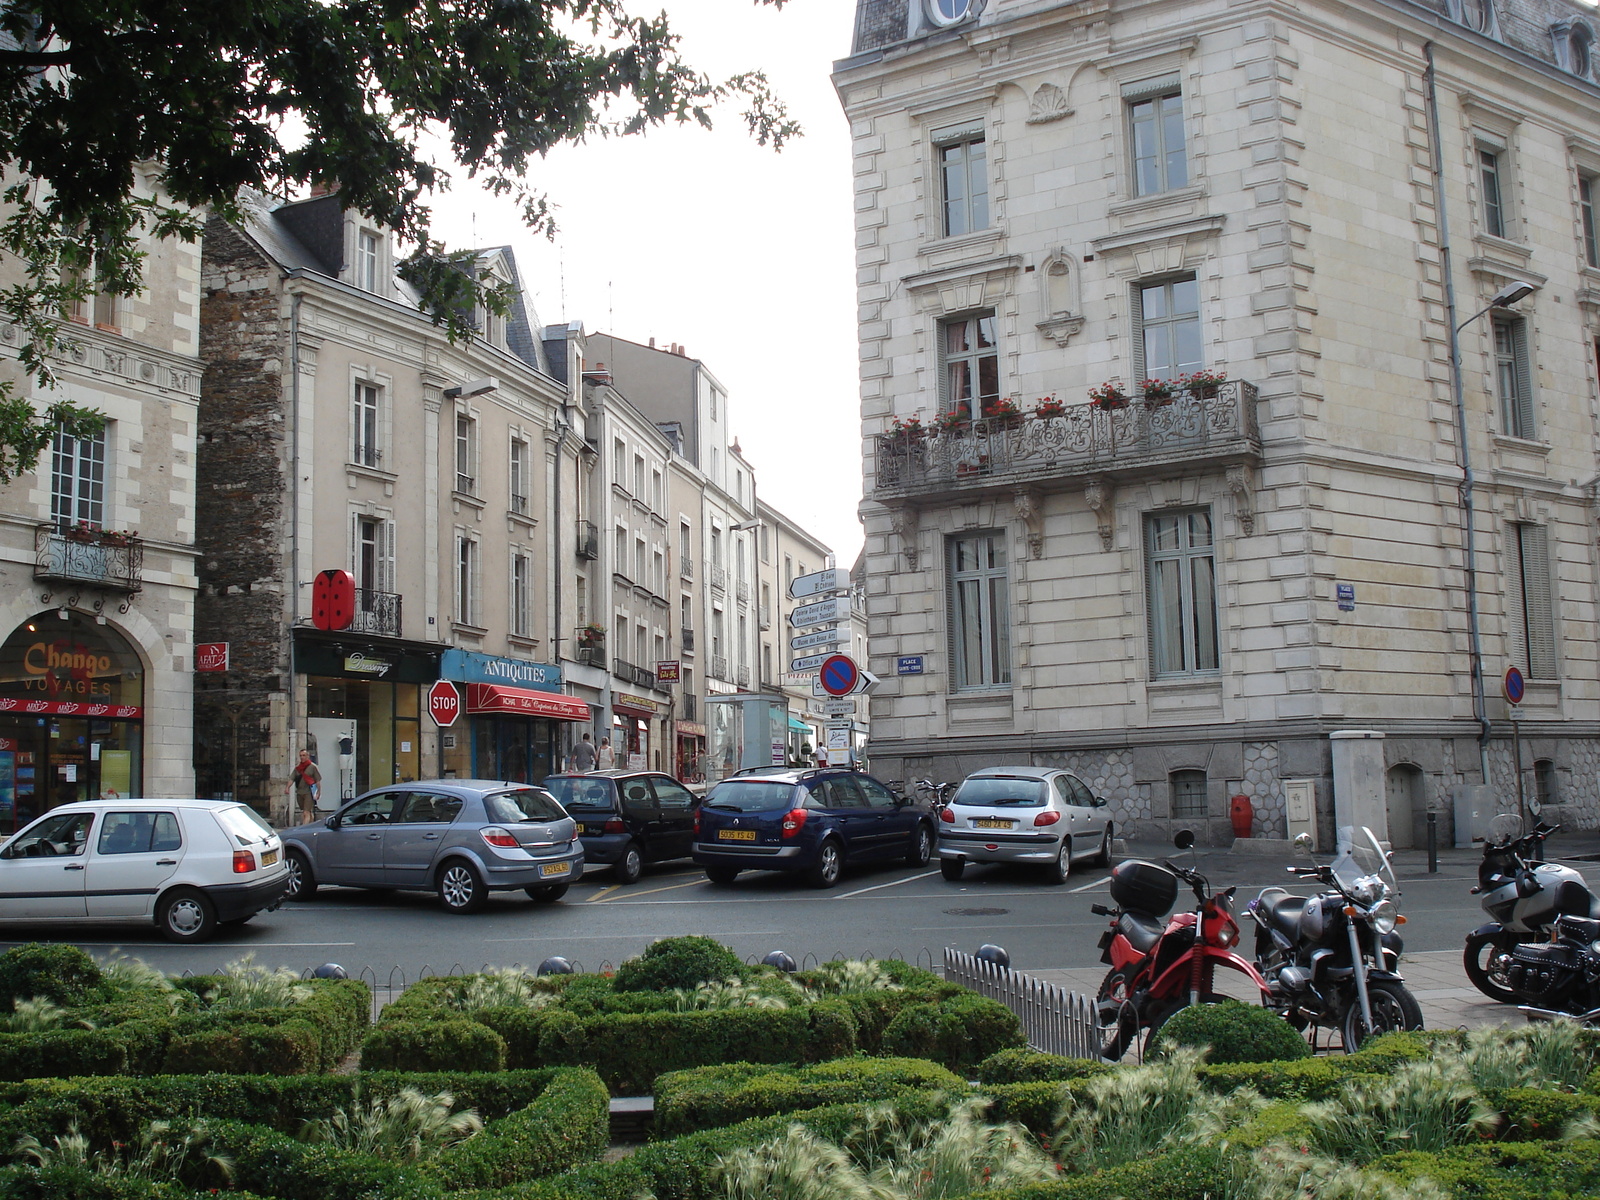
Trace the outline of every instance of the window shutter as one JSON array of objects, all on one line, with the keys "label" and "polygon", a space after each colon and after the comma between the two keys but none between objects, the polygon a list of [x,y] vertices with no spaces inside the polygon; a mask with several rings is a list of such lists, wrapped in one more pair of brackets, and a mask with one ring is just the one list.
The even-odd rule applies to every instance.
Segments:
[{"label": "window shutter", "polygon": [[1520,528],[1522,577],[1525,612],[1524,617],[1527,644],[1526,653],[1530,678],[1552,680],[1557,679],[1556,644],[1547,528],[1523,524]]},{"label": "window shutter", "polygon": [[349,537],[349,569],[358,586],[368,586],[368,581],[361,579],[359,571],[360,537],[360,514],[354,512],[350,514]]},{"label": "window shutter", "polygon": [[956,555],[956,538],[946,538],[944,546],[944,563],[946,618],[950,667],[949,676],[951,689],[956,690],[966,686],[965,671],[964,639],[974,631],[963,631],[958,598],[955,567]]},{"label": "window shutter", "polygon": [[1531,377],[1531,368],[1527,335],[1527,322],[1519,318],[1511,326],[1512,348],[1516,381],[1517,435],[1526,438],[1533,438],[1536,434]]},{"label": "window shutter", "polygon": [[1131,310],[1133,314],[1132,363],[1132,377],[1127,382],[1130,395],[1138,386],[1140,381],[1146,378],[1146,365],[1144,319],[1141,284],[1136,281],[1131,287]]},{"label": "window shutter", "polygon": [[396,580],[395,547],[395,523],[391,520],[383,520],[378,524],[379,543],[378,550],[379,568],[381,575],[378,590],[392,593],[397,591]]}]

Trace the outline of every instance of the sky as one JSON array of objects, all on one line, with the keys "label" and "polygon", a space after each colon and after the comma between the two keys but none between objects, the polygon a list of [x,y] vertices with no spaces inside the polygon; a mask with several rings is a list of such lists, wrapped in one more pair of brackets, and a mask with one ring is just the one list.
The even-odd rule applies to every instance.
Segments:
[{"label": "sky", "polygon": [[[481,194],[461,181],[435,204],[435,234],[452,247],[510,245],[541,322],[573,322],[642,343],[680,344],[729,389],[735,437],[755,471],[759,496],[829,545],[842,566],[852,563],[863,540],[856,513],[861,491],[850,156],[847,126],[829,79],[832,62],[849,54],[855,0],[789,0],[781,10],[743,0],[665,0],[686,61],[715,78],[759,68],[806,132],[779,152],[757,145],[745,130],[736,104],[719,111],[715,130],[678,127],[559,148],[530,179],[553,201],[558,232],[553,242],[525,230],[511,205]],[[635,15],[652,14],[652,3],[633,4]]]}]

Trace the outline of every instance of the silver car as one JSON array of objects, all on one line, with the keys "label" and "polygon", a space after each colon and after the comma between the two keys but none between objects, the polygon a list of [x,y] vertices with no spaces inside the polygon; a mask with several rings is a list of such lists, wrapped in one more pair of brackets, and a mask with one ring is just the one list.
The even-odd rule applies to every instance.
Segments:
[{"label": "silver car", "polygon": [[482,907],[489,891],[521,889],[538,902],[558,901],[583,873],[584,856],[575,821],[545,788],[499,781],[445,779],[400,784],[365,793],[325,820],[281,832],[291,882],[286,899],[307,900],[323,885],[436,891],[445,910],[467,914]]},{"label": "silver car", "polygon": [[1073,774],[1065,770],[1027,766],[1004,766],[985,769],[968,776],[938,818],[938,853],[944,879],[960,880],[967,863],[1016,863],[1046,865],[1054,882],[1066,882],[1074,859],[1086,859],[1097,865],[1110,865],[1114,833],[1109,807]]}]

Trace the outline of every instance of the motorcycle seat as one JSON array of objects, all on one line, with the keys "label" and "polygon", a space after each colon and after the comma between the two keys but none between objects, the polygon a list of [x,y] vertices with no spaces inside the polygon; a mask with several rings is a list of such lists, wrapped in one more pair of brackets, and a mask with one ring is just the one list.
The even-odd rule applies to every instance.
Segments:
[{"label": "motorcycle seat", "polygon": [[1150,916],[1133,911],[1124,911],[1118,921],[1117,928],[1135,950],[1142,954],[1147,953],[1158,942],[1165,927],[1165,919]]},{"label": "motorcycle seat", "polygon": [[1256,902],[1256,908],[1265,918],[1269,926],[1290,937],[1296,936],[1300,919],[1309,898],[1291,895],[1281,889],[1274,888],[1263,892]]}]

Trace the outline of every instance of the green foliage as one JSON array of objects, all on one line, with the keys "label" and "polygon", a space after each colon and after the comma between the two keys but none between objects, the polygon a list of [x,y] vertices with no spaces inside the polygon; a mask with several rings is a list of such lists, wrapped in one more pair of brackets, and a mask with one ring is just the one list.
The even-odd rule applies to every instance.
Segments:
[{"label": "green foliage", "polygon": [[1310,1123],[1311,1148],[1329,1157],[1365,1165],[1384,1154],[1406,1149],[1433,1151],[1478,1140],[1493,1131],[1498,1118],[1473,1087],[1469,1073],[1459,1061],[1440,1059],[1405,1063],[1390,1078],[1349,1080],[1335,1099],[1307,1105],[1304,1111]]},{"label": "green foliage", "polygon": [[81,1005],[98,998],[102,977],[99,967],[87,953],[73,945],[30,943],[15,947],[0,955],[0,1009],[10,1009],[19,999],[44,998],[64,1007]]},{"label": "green foliage", "polygon": [[1059,1158],[1081,1170],[1096,1170],[1132,1161],[1166,1148],[1190,1132],[1203,1092],[1196,1070],[1201,1053],[1192,1047],[1178,1047],[1161,1060],[1090,1079],[1083,1087],[1068,1092],[1055,1122],[1054,1142]]},{"label": "green foliage", "polygon": [[15,1142],[14,1155],[43,1169],[61,1166],[85,1168],[101,1176],[121,1176],[129,1179],[183,1181],[195,1186],[215,1182],[228,1184],[233,1178],[233,1159],[214,1148],[211,1130],[204,1121],[181,1123],[158,1119],[147,1124],[132,1144],[118,1142],[106,1149],[92,1149],[90,1140],[73,1124],[65,1134],[56,1135],[46,1142],[26,1133]]},{"label": "green foliage", "polygon": [[976,1074],[978,1081],[985,1085],[1030,1082],[1063,1081],[1086,1078],[1111,1072],[1115,1067],[1097,1060],[1069,1058],[1024,1048],[1010,1048],[991,1055],[978,1064]]},{"label": "green foliage", "polygon": [[808,993],[815,997],[889,990],[900,990],[904,985],[897,982],[885,964],[877,961],[845,960],[828,961],[806,974],[802,985]]},{"label": "green foliage", "polygon": [[967,1072],[999,1050],[1023,1045],[1025,1040],[1017,1017],[1001,1003],[970,993],[964,993],[938,1003],[912,1004],[900,1010],[884,1030],[878,1052],[888,1055],[931,1058],[956,1071]]},{"label": "green foliage", "polygon": [[698,984],[693,989],[675,988],[670,991],[671,1006],[674,1011],[701,1011],[736,1008],[782,1009],[804,1000],[804,995],[785,980],[774,976],[763,976],[748,982],[735,978]]},{"label": "green foliage", "polygon": [[544,1007],[556,998],[553,992],[535,990],[536,978],[519,967],[493,968],[468,978],[462,991],[451,1000],[452,1007],[468,1013],[499,1007]]},{"label": "green foliage", "polygon": [[426,1168],[427,1174],[449,1190],[471,1187],[505,1187],[535,1176],[553,1173],[599,1157],[607,1147],[609,1136],[609,1094],[596,1074],[587,1070],[557,1070],[548,1085],[531,1104],[488,1125],[483,1132],[438,1154]]},{"label": "green foliage", "polygon": [[1371,1039],[1355,1054],[1321,1057],[1289,1062],[1256,1064],[1248,1063],[1205,1065],[1199,1069],[1200,1078],[1210,1090],[1225,1091],[1248,1087],[1270,1098],[1319,1100],[1334,1097],[1349,1079],[1365,1076],[1387,1075],[1406,1062],[1426,1058],[1441,1041],[1435,1037],[1409,1032],[1400,1032]]},{"label": "green foliage", "polygon": [[506,1064],[506,1041],[491,1027],[463,1018],[453,1020],[397,1021],[380,1025],[369,1032],[362,1043],[361,1059],[365,1068],[375,1070],[439,1070],[449,1068],[499,1072]]},{"label": "green foliage", "polygon": [[1453,1148],[1435,1153],[1407,1152],[1392,1155],[1379,1161],[1378,1168],[1397,1184],[1406,1185],[1425,1179],[1434,1182],[1455,1200],[1589,1200],[1600,1193],[1600,1141],[1586,1139],[1562,1143],[1500,1143]]},{"label": "green foliage", "polygon": [[653,943],[643,954],[622,963],[612,981],[615,991],[652,991],[669,992],[675,989],[693,989],[702,984],[745,977],[744,963],[727,948],[714,940],[703,936],[688,936],[664,939]]},{"label": "green foliage", "polygon": [[1501,1138],[1524,1140],[1569,1138],[1587,1130],[1590,1124],[1600,1118],[1600,1096],[1557,1092],[1535,1087],[1515,1087],[1491,1092],[1489,1097],[1504,1119]]},{"label": "green foliage", "polygon": [[849,1058],[799,1068],[745,1063],[726,1064],[663,1074],[655,1080],[655,1115],[657,1136],[665,1137],[764,1116],[842,1103],[880,1100],[919,1090],[958,1092],[965,1086],[958,1076],[926,1060]]},{"label": "green foliage", "polygon": [[204,996],[210,1010],[218,1012],[244,1011],[253,1012],[262,1009],[287,1007],[309,998],[313,989],[288,968],[269,969],[255,964],[252,953],[226,966],[219,977],[220,983]]},{"label": "green foliage", "polygon": [[325,1144],[356,1153],[413,1161],[432,1156],[478,1133],[484,1124],[475,1110],[455,1111],[455,1097],[447,1092],[427,1095],[413,1088],[404,1088],[396,1094],[367,1101],[356,1100],[327,1117],[308,1122],[302,1133],[303,1141]]},{"label": "green foliage", "polygon": [[1207,1060],[1213,1063],[1274,1062],[1309,1058],[1312,1050],[1304,1037],[1279,1016],[1261,1006],[1230,999],[1217,1004],[1192,1005],[1181,1010],[1162,1027],[1155,1053],[1158,1057],[1174,1046],[1209,1047]]},{"label": "green foliage", "polygon": [[1483,1091],[1519,1087],[1554,1087],[1574,1091],[1581,1088],[1594,1066],[1594,1057],[1579,1025],[1572,1020],[1532,1023],[1521,1028],[1493,1027],[1468,1031],[1457,1053],[1476,1087]]},{"label": "green foliage", "polygon": [[83,1018],[69,1018],[69,1011],[44,996],[15,1000],[11,1014],[0,1015],[0,1032],[33,1033],[56,1029],[68,1024],[81,1028],[94,1028],[93,1022]]}]

